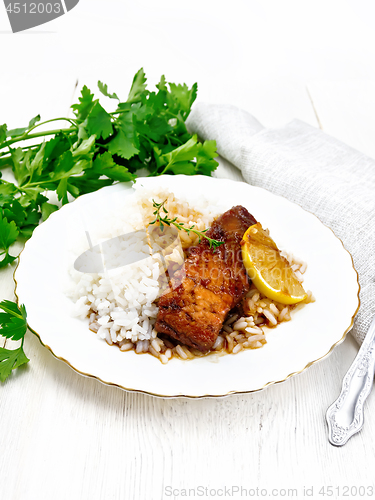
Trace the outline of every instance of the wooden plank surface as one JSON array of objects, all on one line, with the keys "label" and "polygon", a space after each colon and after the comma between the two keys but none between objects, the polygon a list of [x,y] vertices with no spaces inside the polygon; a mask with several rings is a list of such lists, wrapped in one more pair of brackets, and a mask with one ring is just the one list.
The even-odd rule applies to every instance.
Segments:
[{"label": "wooden plank surface", "polygon": [[[0,468],[2,475],[1,497],[14,500],[43,499],[141,499],[168,498],[169,486],[177,489],[202,487],[217,490],[224,487],[262,488],[271,494],[271,488],[298,488],[298,498],[303,498],[303,488],[314,488],[314,498],[321,486],[374,485],[371,457],[375,450],[375,429],[370,417],[375,412],[375,396],[371,394],[365,406],[366,422],[364,430],[340,450],[329,445],[326,434],[325,411],[338,394],[342,378],[358,349],[351,336],[328,357],[300,375],[259,393],[201,400],[161,399],[145,395],[125,392],[78,375],[62,362],[57,360],[42,346],[34,335],[27,333],[25,349],[31,360],[28,366],[19,370],[0,387]],[[315,115],[305,85],[300,85],[295,115],[316,125]],[[246,109],[262,110],[255,102],[273,102],[274,87],[259,89],[246,103]],[[13,288],[11,268],[0,272],[0,296],[12,299]],[[292,119],[287,105],[273,108],[273,126],[284,123]],[[296,92],[296,83],[279,89],[278,94],[291,103]],[[61,100],[68,106],[74,89],[74,80],[61,91]],[[235,179],[239,173],[222,164],[219,175]],[[315,103],[324,128],[330,112]],[[268,109],[260,119],[266,123],[272,112]],[[10,113],[13,108],[3,100],[0,105]]]}]

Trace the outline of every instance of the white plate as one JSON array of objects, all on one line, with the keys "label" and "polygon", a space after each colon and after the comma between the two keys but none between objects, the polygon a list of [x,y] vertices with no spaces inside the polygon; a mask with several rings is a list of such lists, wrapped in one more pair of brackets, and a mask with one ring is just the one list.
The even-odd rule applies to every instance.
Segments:
[{"label": "white plate", "polygon": [[180,175],[141,179],[144,186],[166,186],[177,195],[214,196],[229,209],[234,205],[242,204],[270,231],[280,248],[290,251],[308,263],[304,285],[313,292],[317,302],[295,308],[292,321],[280,325],[267,333],[267,343],[262,349],[242,351],[236,355],[212,356],[186,361],[173,359],[165,366],[149,354],[138,355],[133,352],[121,352],[117,347],[108,345],[88,329],[88,323],[71,316],[73,305],[64,292],[68,263],[67,254],[76,238],[81,237],[85,227],[113,213],[126,196],[134,194],[130,184],[118,184],[81,197],[51,215],[49,219],[37,228],[22,253],[15,275],[17,299],[26,305],[29,326],[51,352],[81,374],[96,378],[105,383],[136,391],[167,397],[178,396],[195,397],[227,395],[233,393],[257,391],[271,384],[282,381],[302,371],[331,352],[334,346],[343,341],[352,324],[359,305],[359,288],[357,275],[350,255],[330,229],[321,223],[317,217],[285,199],[244,183],[201,176],[190,177]]}]

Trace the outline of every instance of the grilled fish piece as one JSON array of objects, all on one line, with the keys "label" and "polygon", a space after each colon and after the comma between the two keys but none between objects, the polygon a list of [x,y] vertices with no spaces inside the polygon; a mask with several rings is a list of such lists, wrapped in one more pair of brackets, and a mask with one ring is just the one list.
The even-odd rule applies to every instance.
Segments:
[{"label": "grilled fish piece", "polygon": [[202,351],[206,351],[212,348],[221,329],[228,312],[238,304],[249,290],[249,280],[242,262],[241,249],[241,240],[247,228],[257,222],[251,214],[243,206],[236,206],[224,213],[214,222],[206,234],[211,238],[225,242],[214,250],[209,248],[209,242],[204,238],[197,246],[192,247],[182,269],[172,278],[168,288],[159,299],[159,310],[155,327],[157,331],[164,333],[186,344]]}]

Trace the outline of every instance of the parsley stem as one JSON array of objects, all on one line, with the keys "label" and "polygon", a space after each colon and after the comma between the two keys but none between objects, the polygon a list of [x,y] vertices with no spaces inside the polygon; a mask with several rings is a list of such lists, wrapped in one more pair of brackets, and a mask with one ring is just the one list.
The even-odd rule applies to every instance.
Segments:
[{"label": "parsley stem", "polygon": [[1,178],[0,182],[3,183],[9,184],[13,185],[16,189],[18,189],[18,185],[17,187],[14,183],[4,180],[6,179]]},{"label": "parsley stem", "polygon": [[143,138],[148,141],[148,142],[152,148],[157,144],[145,135],[140,133],[139,136]]},{"label": "parsley stem", "polygon": [[162,175],[166,173],[171,165],[171,163],[168,163],[164,168],[160,174],[157,175]]},{"label": "parsley stem", "polygon": [[[11,160],[11,156],[2,156],[0,152],[0,170],[4,168],[8,168],[12,166],[12,164],[6,161]],[[8,154],[7,152],[6,154]]]},{"label": "parsley stem", "polygon": [[36,124],[27,131],[26,134],[27,135],[33,130],[38,127],[45,124],[57,121],[68,121],[74,128],[78,129],[78,126],[75,120],[70,118],[62,117],[58,118],[55,118],[44,121]]},{"label": "parsley stem", "polygon": [[72,127],[64,129],[57,129],[49,131],[45,131],[37,133],[31,134],[28,133],[21,136],[16,137],[5,142],[0,145],[0,149],[3,149],[15,143],[22,141],[50,135],[55,135],[61,132],[73,132],[76,130]]},{"label": "parsley stem", "polygon": [[48,185],[48,183],[50,184],[54,182],[50,179],[46,179],[48,180],[33,182],[27,182],[27,183],[20,186],[20,189],[24,190],[31,187],[42,185],[47,183]]},{"label": "parsley stem", "polygon": [[[8,154],[9,159],[10,157],[11,159],[11,154],[7,151],[3,151],[5,152],[0,152],[0,160],[5,160]],[[22,148],[23,150],[28,149],[36,148],[40,147],[40,144],[32,144],[34,145],[24,146]]]}]

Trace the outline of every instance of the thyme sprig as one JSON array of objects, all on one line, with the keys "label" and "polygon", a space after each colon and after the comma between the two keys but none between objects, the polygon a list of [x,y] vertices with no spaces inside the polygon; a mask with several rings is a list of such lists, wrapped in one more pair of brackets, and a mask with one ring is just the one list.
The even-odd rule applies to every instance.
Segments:
[{"label": "thyme sprig", "polygon": [[165,206],[166,200],[158,204],[153,198],[153,207],[156,210],[152,213],[157,217],[149,224],[152,225],[158,223],[162,232],[165,225],[170,226],[172,225],[179,230],[185,231],[188,235],[192,232],[199,237],[199,244],[203,238],[207,239],[210,249],[212,248],[214,252],[216,248],[223,244],[224,242],[213,239],[209,237],[205,234],[208,230],[208,228],[201,231],[195,228],[195,224],[189,227],[185,227],[185,222],[177,222],[177,217],[169,218],[168,211]]}]

